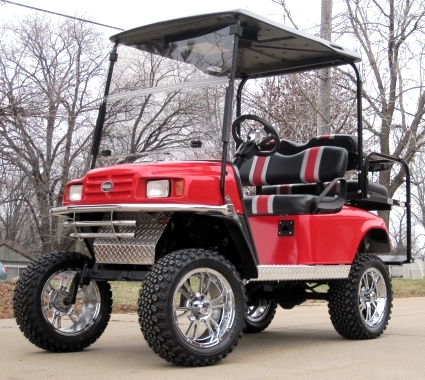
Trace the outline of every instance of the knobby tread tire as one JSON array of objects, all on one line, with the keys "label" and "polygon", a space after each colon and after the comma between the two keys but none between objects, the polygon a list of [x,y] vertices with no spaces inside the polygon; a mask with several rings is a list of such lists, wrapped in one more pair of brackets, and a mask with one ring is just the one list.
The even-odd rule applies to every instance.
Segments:
[{"label": "knobby tread tire", "polygon": [[271,323],[274,318],[276,312],[277,306],[277,304],[275,300],[271,300],[270,308],[269,309],[266,316],[261,320],[256,322],[252,321],[247,318],[245,327],[244,332],[245,334],[259,333],[265,330]]},{"label": "knobby tread tire", "polygon": [[[329,299],[328,308],[331,321],[336,331],[342,336],[348,339],[364,340],[365,339],[374,339],[378,337],[383,333],[387,326],[391,316],[392,300],[392,288],[391,281],[384,263],[376,256],[372,254],[361,254],[356,257],[352,265],[348,278],[344,280],[340,280],[332,281],[329,285]],[[362,318],[359,307],[359,289],[361,277],[366,270],[371,267],[376,267],[384,277],[387,291],[387,302],[385,311],[385,315],[379,324],[373,328],[366,325]]]},{"label": "knobby tread tire", "polygon": [[41,295],[44,285],[51,275],[57,271],[71,269],[75,270],[82,269],[88,258],[80,253],[63,251],[45,254],[29,264],[21,274],[14,290],[13,301],[14,316],[20,329],[28,340],[39,348],[53,352],[69,352],[80,351],[94,343],[103,333],[109,321],[112,308],[112,296],[110,284],[106,282],[96,282],[99,290],[101,302],[98,318],[89,329],[76,336],[65,336],[56,332],[52,326],[45,319],[42,311],[41,300]]},{"label": "knobby tread tire", "polygon": [[[240,276],[232,264],[218,253],[202,249],[187,249],[171,253],[161,259],[154,265],[143,283],[138,302],[138,312],[140,327],[146,341],[156,354],[167,361],[180,366],[203,366],[212,365],[223,359],[234,350],[242,336],[246,315],[246,294]],[[206,349],[197,349],[189,345],[179,334],[174,326],[173,315],[171,310],[175,288],[179,280],[188,271],[187,267],[195,268],[191,264],[198,261],[202,263],[199,267],[205,266],[205,259],[230,273],[234,278],[229,280],[235,295],[236,312],[233,331],[221,342],[216,346]]]}]

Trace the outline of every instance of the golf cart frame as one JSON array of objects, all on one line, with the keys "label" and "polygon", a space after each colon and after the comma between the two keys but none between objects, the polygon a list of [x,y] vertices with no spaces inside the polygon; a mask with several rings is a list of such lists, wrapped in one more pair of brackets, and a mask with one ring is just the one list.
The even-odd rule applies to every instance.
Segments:
[{"label": "golf cart frame", "polygon": [[[391,311],[391,284],[385,265],[377,256],[391,253],[391,246],[385,222],[370,210],[389,210],[394,205],[405,206],[407,211],[406,263],[411,261],[409,168],[402,159],[374,152],[363,155],[361,79],[355,63],[361,60],[356,53],[321,39],[290,28],[244,10],[237,10],[167,21],[129,30],[110,37],[113,43],[107,80],[94,135],[91,170],[83,178],[70,181],[65,189],[62,207],[52,208],[51,215],[67,217],[65,225],[74,229],[70,236],[84,241],[89,255],[71,252],[52,253],[38,260],[24,273],[15,293],[15,314],[21,329],[31,342],[50,351],[73,351],[85,348],[98,338],[106,327],[111,309],[109,280],[144,281],[139,301],[139,321],[146,340],[158,355],[178,365],[210,365],[220,360],[234,349],[242,333],[262,332],[272,321],[278,304],[287,310],[309,299],[327,299],[332,322],[339,335],[354,339],[376,338],[386,329]],[[221,160],[156,163],[129,163],[96,169],[105,121],[118,47],[123,45],[160,55],[166,45],[199,39],[219,31],[229,42],[228,59],[222,67],[214,67],[216,84],[227,82],[223,116]],[[349,64],[357,77],[357,136],[340,135],[320,136],[302,145],[281,139],[272,125],[255,115],[242,115],[242,96],[244,87],[250,80]],[[393,163],[402,164],[406,175],[406,203],[388,199],[386,188],[368,181],[368,172],[390,169]],[[264,128],[249,131],[245,140],[240,127],[245,120],[258,121]],[[360,172],[356,180],[346,181],[344,176],[348,168]],[[228,160],[231,132],[237,149],[232,161]],[[256,186],[256,196],[244,196],[242,186]],[[235,80],[241,80],[236,92],[236,119],[232,122]],[[160,187],[160,196],[148,197],[150,184]],[[26,323],[28,309],[33,309],[34,323]],[[130,183],[128,195],[121,197],[124,182]],[[329,292],[315,291],[320,284],[329,286]],[[56,288],[53,281],[61,275],[64,281]],[[24,296],[35,293],[36,305]],[[346,308],[348,287],[351,307]],[[78,312],[74,307],[78,302],[83,303]],[[28,286],[29,277],[35,280]]]}]

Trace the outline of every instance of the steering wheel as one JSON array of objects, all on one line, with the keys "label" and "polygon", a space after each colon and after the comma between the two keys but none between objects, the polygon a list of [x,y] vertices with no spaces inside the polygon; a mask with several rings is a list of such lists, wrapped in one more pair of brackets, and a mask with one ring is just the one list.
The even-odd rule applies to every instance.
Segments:
[{"label": "steering wheel", "polygon": [[[256,149],[253,155],[262,156],[270,156],[274,154],[279,150],[280,144],[280,139],[278,134],[271,124],[263,119],[255,115],[247,114],[246,115],[242,115],[235,119],[232,125],[232,134],[235,141],[237,145],[239,155],[243,155],[245,150],[249,151],[254,144]],[[242,121],[246,120],[253,120],[258,122],[263,125],[264,129],[258,133],[256,135],[253,140],[248,140],[244,142],[240,136],[240,130],[238,127]],[[271,150],[263,151],[259,150],[261,146],[264,146],[274,139],[274,145]],[[267,133],[262,135],[263,130]],[[246,147],[251,144],[250,148]]]}]

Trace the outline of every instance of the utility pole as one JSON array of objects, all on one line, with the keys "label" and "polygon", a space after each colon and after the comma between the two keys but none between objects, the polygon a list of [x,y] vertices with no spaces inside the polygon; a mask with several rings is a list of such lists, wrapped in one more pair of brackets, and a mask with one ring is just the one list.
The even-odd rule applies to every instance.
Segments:
[{"label": "utility pole", "polygon": [[[330,99],[331,69],[329,68],[319,70],[319,112],[317,120],[317,134],[319,135],[330,134]],[[321,0],[321,18],[320,37],[330,41],[332,32],[332,0]]]}]

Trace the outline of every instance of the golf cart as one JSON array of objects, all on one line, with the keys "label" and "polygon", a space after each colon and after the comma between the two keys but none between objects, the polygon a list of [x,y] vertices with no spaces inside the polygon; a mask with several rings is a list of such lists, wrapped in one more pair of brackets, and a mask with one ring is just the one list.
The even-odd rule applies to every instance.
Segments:
[{"label": "golf cart", "polygon": [[[100,107],[92,148],[92,167],[84,177],[70,181],[64,190],[62,206],[51,210],[51,215],[63,218],[71,237],[85,243],[82,252],[55,252],[43,255],[28,266],[17,283],[14,298],[15,316],[21,331],[36,347],[55,352],[82,350],[96,341],[107,327],[112,307],[111,281],[142,281],[138,307],[139,325],[149,346],[162,358],[177,365],[198,366],[215,364],[232,352],[243,333],[258,333],[269,327],[278,305],[288,310],[310,299],[328,300],[330,321],[341,336],[350,339],[371,339],[379,337],[387,327],[392,307],[391,281],[386,268],[391,245],[386,225],[376,212],[398,206],[407,208],[408,224],[406,261],[410,261],[410,193],[408,168],[404,160],[374,152],[363,154],[361,80],[356,64],[361,59],[355,52],[243,10],[237,10],[171,20],[140,27],[114,35],[104,99]],[[320,136],[300,142],[282,139],[272,125],[254,113],[242,114],[243,91],[257,79],[303,72],[342,65],[350,65],[357,79],[357,133]],[[369,180],[369,173],[392,168],[393,164],[404,166],[406,176],[406,202],[389,199],[386,187]],[[213,107],[221,122],[220,143],[208,135],[208,124],[196,133],[208,137],[192,139],[191,124],[202,124],[202,112],[206,113]],[[179,116],[173,136],[187,136],[194,148],[169,144],[169,149],[150,149],[156,141],[167,138],[164,131]],[[149,107],[150,120],[143,121]],[[177,162],[163,159],[172,156]],[[218,145],[220,153],[214,160]]]}]

